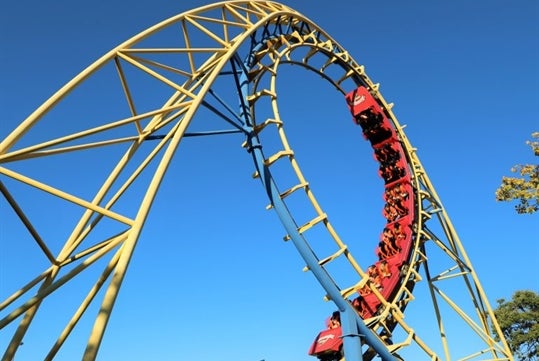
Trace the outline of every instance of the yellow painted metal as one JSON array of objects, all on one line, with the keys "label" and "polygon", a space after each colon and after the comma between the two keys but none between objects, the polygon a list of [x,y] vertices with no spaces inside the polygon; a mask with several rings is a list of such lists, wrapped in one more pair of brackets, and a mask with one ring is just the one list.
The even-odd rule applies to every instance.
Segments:
[{"label": "yellow painted metal", "polygon": [[[454,310],[485,343],[485,349],[461,359],[467,360],[489,352],[495,360],[512,360],[512,356],[465,250],[417,156],[391,109],[379,91],[379,85],[372,82],[365,73],[364,66],[359,64],[332,38],[308,19],[285,5],[267,1],[226,1],[194,9],[170,18],[140,33],[110,51],[70,81],[37,109],[0,143],[0,175],[82,208],[81,215],[56,256],[12,194],[8,185],[0,182],[0,189],[49,262],[45,270],[0,303],[1,313],[17,302],[21,304],[0,317],[0,329],[14,322],[20,322],[1,360],[12,360],[43,300],[98,261],[110,257],[97,280],[90,289],[46,356],[47,361],[53,359],[101,290],[106,289],[84,353],[84,360],[95,360],[117,297],[142,230],[162,181],[187,129],[211,86],[227,63],[254,31],[271,21],[307,22],[311,25],[312,33],[302,34],[296,31],[271,40],[271,46],[264,47],[254,56],[258,61],[249,76],[254,88],[248,100],[253,115],[262,102],[269,102],[273,113],[262,117],[254,127],[259,135],[266,134],[268,129],[275,129],[283,148],[265,160],[268,168],[277,163],[288,162],[298,182],[280,195],[283,199],[297,192],[303,192],[316,216],[297,230],[308,238],[309,229],[324,227],[335,248],[330,255],[319,255],[322,268],[344,258],[355,278],[353,285],[339,285],[343,298],[348,298],[367,284],[379,298],[384,307],[379,314],[365,322],[386,342],[385,335],[398,329],[403,338],[386,345],[393,353],[415,344],[430,360],[453,360],[451,349],[445,335],[444,316],[440,306],[442,302]],[[410,160],[416,189],[421,200],[418,205],[417,238],[410,266],[394,299],[385,300],[369,282],[364,271],[340,237],[316,198],[301,170],[285,132],[286,120],[281,118],[276,87],[279,65],[293,62],[319,74],[329,81],[343,94],[349,90],[345,86],[354,79],[361,79],[375,95],[390,115]],[[119,119],[112,117],[103,124],[30,145],[22,142],[33,128],[82,84],[109,64],[115,68],[130,116]],[[27,161],[118,145],[126,145],[124,152],[94,195],[80,196],[9,168]],[[411,286],[426,281],[435,308],[445,356],[438,355],[404,318],[403,309],[414,300]],[[140,112],[127,71],[128,67],[168,87],[172,95],[156,108]],[[468,293],[476,306],[476,318],[472,317],[447,295],[439,285],[450,278],[463,279]],[[131,187],[155,163],[155,167],[134,214],[114,209]],[[178,26],[184,41],[184,47],[149,47],[139,44],[173,25]],[[435,246],[449,256],[455,264],[447,270],[435,275],[430,274],[425,243]],[[101,222],[106,221],[122,227],[116,234],[86,245],[87,241]],[[125,177],[129,165],[143,146],[145,140],[160,131],[166,133]],[[187,58],[186,66],[182,68],[169,65],[145,57],[147,55],[179,54]],[[436,222],[441,225],[442,234],[434,234],[423,230],[426,222]],[[108,133],[127,126],[132,126],[132,134],[114,137]],[[312,65],[311,60],[320,55],[327,58],[321,67]],[[296,60],[295,50],[304,47],[309,48],[308,54]],[[341,76],[334,78],[327,70],[335,66],[342,69]],[[496,342],[490,330],[492,324],[502,342]],[[426,271],[425,279],[419,274],[421,266]],[[98,140],[92,137],[107,134]],[[209,39],[215,46],[207,46]]]}]

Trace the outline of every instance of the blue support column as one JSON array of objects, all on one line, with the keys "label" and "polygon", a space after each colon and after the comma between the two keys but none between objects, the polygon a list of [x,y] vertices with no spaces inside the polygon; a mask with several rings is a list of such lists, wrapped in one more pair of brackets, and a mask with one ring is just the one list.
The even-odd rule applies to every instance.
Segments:
[{"label": "blue support column", "polygon": [[361,361],[363,360],[361,344],[362,344],[362,339],[366,336],[360,333],[358,325],[356,318],[356,313],[350,307],[346,307],[348,308],[341,312],[341,324],[343,343],[344,352],[346,360],[356,360]]}]

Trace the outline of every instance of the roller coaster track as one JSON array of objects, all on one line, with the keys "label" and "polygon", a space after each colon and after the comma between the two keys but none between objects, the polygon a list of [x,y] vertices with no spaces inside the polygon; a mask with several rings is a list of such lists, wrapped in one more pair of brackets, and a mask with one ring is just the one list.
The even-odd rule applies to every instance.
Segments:
[{"label": "roller coaster track", "polygon": [[[512,360],[511,354],[475,272],[441,202],[406,135],[378,87],[346,50],[308,18],[283,4],[266,1],[227,1],[202,7],[174,16],[144,31],[110,51],[62,87],[0,143],[0,189],[6,203],[38,247],[45,261],[41,272],[35,275],[11,275],[18,280],[27,277],[18,290],[0,300],[0,331],[9,337],[1,360],[13,360],[34,319],[52,293],[62,290],[92,267],[103,267],[98,280],[91,284],[78,309],[70,317],[54,343],[45,350],[34,350],[40,359],[53,360],[84,315],[89,312],[101,289],[105,291],[82,358],[95,361],[117,296],[142,229],[160,185],[183,137],[240,134],[246,151],[251,154],[256,170],[253,177],[260,180],[270,200],[267,208],[275,210],[285,228],[284,240],[293,243],[306,264],[304,270],[313,274],[326,292],[325,300],[333,302],[341,314],[344,357],[349,360],[369,360],[378,355],[386,361],[401,358],[437,360]],[[296,64],[327,80],[351,105],[356,88],[372,98],[391,134],[382,141],[375,141],[363,130],[371,144],[386,188],[379,190],[389,204],[389,191],[398,184],[406,184],[408,200],[407,213],[397,220],[387,217],[389,228],[404,226],[407,231],[397,253],[401,259],[386,277],[385,288],[379,288],[339,236],[303,173],[285,131],[287,120],[280,117],[277,84],[279,66]],[[413,291],[422,285],[429,293],[440,346],[430,347],[431,335],[418,334],[412,320],[405,320],[404,312],[415,300]],[[41,226],[33,222],[41,202],[50,202],[49,210],[59,203],[70,208],[68,230],[46,238]],[[44,169],[57,169],[70,174],[69,164],[86,162],[97,157],[102,160],[95,167],[108,170],[96,185],[82,175],[75,185],[58,177],[48,177]],[[396,180],[384,174],[385,163],[377,153],[385,143],[396,153],[402,173]],[[459,346],[463,330],[451,336],[444,320],[458,317],[476,341],[471,351]],[[201,122],[201,112],[232,128],[191,132],[192,123]],[[460,304],[444,286],[458,280],[457,294],[466,294],[472,306]],[[302,202],[307,212],[293,215],[288,202]],[[360,294],[364,302],[360,309],[353,307],[351,301]],[[90,93],[105,80],[106,94]],[[446,258],[441,263],[430,255],[439,252]],[[91,102],[91,110],[85,112],[76,107]],[[391,256],[378,254],[377,265]],[[25,196],[30,192],[37,195],[29,203]],[[308,239],[316,232],[316,246]]]}]

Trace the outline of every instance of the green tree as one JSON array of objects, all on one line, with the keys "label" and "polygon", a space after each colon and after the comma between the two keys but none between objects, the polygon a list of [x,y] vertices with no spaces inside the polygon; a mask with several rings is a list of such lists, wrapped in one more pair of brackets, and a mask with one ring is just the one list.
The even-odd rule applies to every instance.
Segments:
[{"label": "green tree", "polygon": [[[539,210],[539,165],[527,164],[522,165],[517,165],[512,168],[510,172],[518,173],[521,177],[502,177],[502,182],[500,186],[496,191],[496,201],[511,201],[516,200],[519,202],[515,207],[518,214],[530,214]],[[533,132],[531,138],[538,139],[525,142],[532,148],[535,156],[539,156],[539,132]]]},{"label": "green tree", "polygon": [[514,293],[511,302],[504,299],[497,300],[498,306],[494,311],[496,318],[504,336],[506,339],[511,350],[518,359],[524,361],[539,361],[539,295],[533,291],[521,290]]}]

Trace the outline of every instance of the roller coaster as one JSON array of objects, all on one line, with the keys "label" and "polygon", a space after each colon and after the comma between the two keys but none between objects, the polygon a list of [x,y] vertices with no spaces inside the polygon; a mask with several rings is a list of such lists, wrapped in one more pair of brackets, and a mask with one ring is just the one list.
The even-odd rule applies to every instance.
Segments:
[{"label": "roller coaster", "polygon": [[[51,344],[33,350],[35,359],[54,360],[86,314],[96,314],[81,359],[95,361],[117,297],[142,230],[161,183],[184,137],[237,136],[254,163],[253,179],[259,180],[269,199],[268,209],[276,212],[285,229],[284,241],[292,243],[305,263],[304,271],[312,273],[325,292],[324,300],[333,303],[336,309],[323,330],[313,330],[313,344],[304,346],[307,353],[321,360],[434,360],[514,360],[464,248],[414,149],[388,103],[380,93],[380,87],[338,42],[308,18],[287,6],[273,1],[226,1],[196,8],[160,22],[114,48],[81,72],[41,105],[0,143],[0,187],[3,205],[19,226],[8,223],[2,242],[16,242],[15,227],[25,232],[41,255],[43,268],[36,274],[18,273],[9,275],[18,286],[10,293],[0,293],[0,329],[2,333],[3,361],[14,360],[37,315],[46,311],[49,298],[82,278],[90,267],[101,269],[98,279],[91,282],[77,309],[66,318],[65,326]],[[381,211],[386,223],[379,231],[379,241],[372,246],[376,257],[368,266],[360,265],[324,211],[302,169],[284,129],[290,120],[281,118],[277,80],[281,67],[285,65],[299,66],[326,80],[343,98],[343,107],[348,107],[350,118],[341,120],[359,128],[370,148],[384,186],[379,192],[385,203]],[[421,287],[432,305],[435,332],[423,335],[405,315]],[[73,179],[57,175],[80,163],[91,164],[92,177],[77,173]],[[36,220],[41,212],[52,212],[63,221],[54,221],[54,234]],[[192,131],[193,124],[207,122],[208,118],[229,128]],[[461,322],[452,335],[448,320]],[[101,94],[93,84],[106,84],[106,94]],[[292,212],[292,204],[302,204],[300,214]],[[80,111],[81,104],[92,105],[88,114]],[[438,336],[437,346],[430,345],[433,333]]]}]

